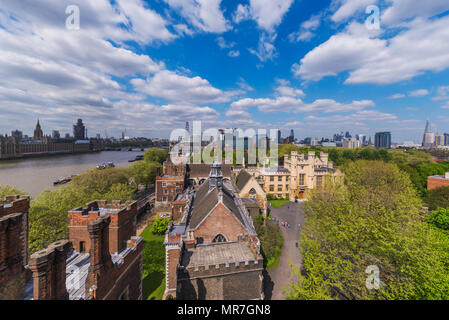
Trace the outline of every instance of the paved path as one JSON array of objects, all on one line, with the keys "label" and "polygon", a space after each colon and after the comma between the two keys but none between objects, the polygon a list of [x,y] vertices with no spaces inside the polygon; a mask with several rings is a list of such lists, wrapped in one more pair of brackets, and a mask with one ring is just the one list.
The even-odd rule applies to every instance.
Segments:
[{"label": "paved path", "polygon": [[[281,222],[286,221],[290,223],[290,230],[286,227],[280,226],[284,236],[284,244],[279,264],[277,268],[268,270],[268,274],[265,274],[265,298],[269,300],[284,300],[283,289],[297,277],[291,272],[289,261],[293,262],[296,266],[300,267],[302,260],[296,244],[299,240],[300,230],[304,223],[304,215],[302,211],[303,203],[288,203],[279,208],[271,208],[271,214],[273,217]],[[302,225],[300,228],[298,224]]]}]

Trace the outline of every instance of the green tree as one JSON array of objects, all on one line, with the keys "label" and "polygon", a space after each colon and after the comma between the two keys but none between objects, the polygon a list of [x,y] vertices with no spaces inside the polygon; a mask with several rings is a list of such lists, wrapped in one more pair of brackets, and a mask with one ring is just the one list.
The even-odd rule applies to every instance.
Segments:
[{"label": "green tree", "polygon": [[157,162],[161,164],[167,159],[169,150],[167,149],[150,148],[144,152],[144,161],[149,162]]},{"label": "green tree", "polygon": [[[285,295],[290,299],[449,299],[449,274],[447,260],[449,256],[449,236],[423,222],[419,214],[421,203],[407,175],[395,165],[377,161],[356,161],[348,164],[345,168],[345,183],[327,184],[323,189],[312,191],[306,206],[307,220],[301,234],[301,251],[304,261],[302,270],[296,270],[299,281],[292,284]],[[371,265],[379,266],[382,284],[379,290],[368,290],[365,285],[366,277],[365,269]]]},{"label": "green tree", "polygon": [[162,166],[157,162],[140,161],[135,163],[129,167],[129,175],[134,184],[136,188],[140,185],[144,185],[147,187],[155,182],[156,176],[159,170]]},{"label": "green tree", "polygon": [[0,183],[0,199],[4,199],[6,196],[17,195],[25,195],[25,193],[14,187],[9,185],[1,185]]},{"label": "green tree", "polygon": [[437,210],[430,215],[426,217],[426,221],[437,228],[444,230],[449,231],[449,208],[446,209],[444,208]]},{"label": "green tree", "polygon": [[150,230],[153,234],[160,235],[166,234],[165,233],[167,229],[170,221],[170,219],[169,218],[165,218],[157,217],[159,218],[155,219],[151,225]]}]

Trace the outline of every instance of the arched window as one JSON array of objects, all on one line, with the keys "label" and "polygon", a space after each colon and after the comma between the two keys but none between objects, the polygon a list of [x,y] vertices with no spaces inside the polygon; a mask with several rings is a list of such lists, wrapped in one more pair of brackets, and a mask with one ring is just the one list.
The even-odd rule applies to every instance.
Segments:
[{"label": "arched window", "polygon": [[220,234],[219,234],[215,236],[212,242],[214,243],[218,243],[227,242],[226,237],[224,235]]},{"label": "arched window", "polygon": [[256,197],[256,192],[254,188],[252,188],[249,192],[249,197],[253,199],[257,198]]}]

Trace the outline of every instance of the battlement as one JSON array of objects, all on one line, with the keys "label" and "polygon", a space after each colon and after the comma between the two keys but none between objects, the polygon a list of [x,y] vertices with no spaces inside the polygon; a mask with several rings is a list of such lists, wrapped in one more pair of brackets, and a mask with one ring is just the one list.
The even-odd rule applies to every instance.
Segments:
[{"label": "battlement", "polygon": [[259,270],[263,269],[263,258],[255,260],[237,261],[232,261],[224,263],[216,264],[194,266],[184,267],[179,267],[179,278],[180,280],[188,278],[204,277],[222,275],[233,273],[237,273],[247,271]]},{"label": "battlement", "polygon": [[116,227],[137,214],[137,201],[128,201],[124,204],[119,200],[113,200],[110,204],[105,200],[95,200],[87,203],[85,208],[81,207],[75,208],[68,212],[69,218],[69,226],[87,226],[88,222],[96,220],[99,216],[109,215],[111,218],[111,226]]},{"label": "battlement", "polygon": [[4,200],[0,200],[0,217],[2,217],[10,214],[22,212],[26,213],[29,211],[30,203],[30,196],[12,195],[11,196],[7,196]]}]

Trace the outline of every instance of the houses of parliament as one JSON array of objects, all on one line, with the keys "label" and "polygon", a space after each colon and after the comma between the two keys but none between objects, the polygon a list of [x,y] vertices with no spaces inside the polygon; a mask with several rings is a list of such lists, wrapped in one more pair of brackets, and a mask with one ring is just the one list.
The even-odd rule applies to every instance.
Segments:
[{"label": "houses of parliament", "polygon": [[104,146],[102,139],[88,139],[82,119],[78,119],[77,123],[73,127],[74,137],[67,136],[61,139],[58,131],[53,131],[52,137],[44,134],[38,119],[34,133],[33,138],[24,137],[21,131],[16,130],[11,132],[11,136],[5,135],[0,135],[0,159],[13,159],[44,155],[89,152],[102,150]]}]

